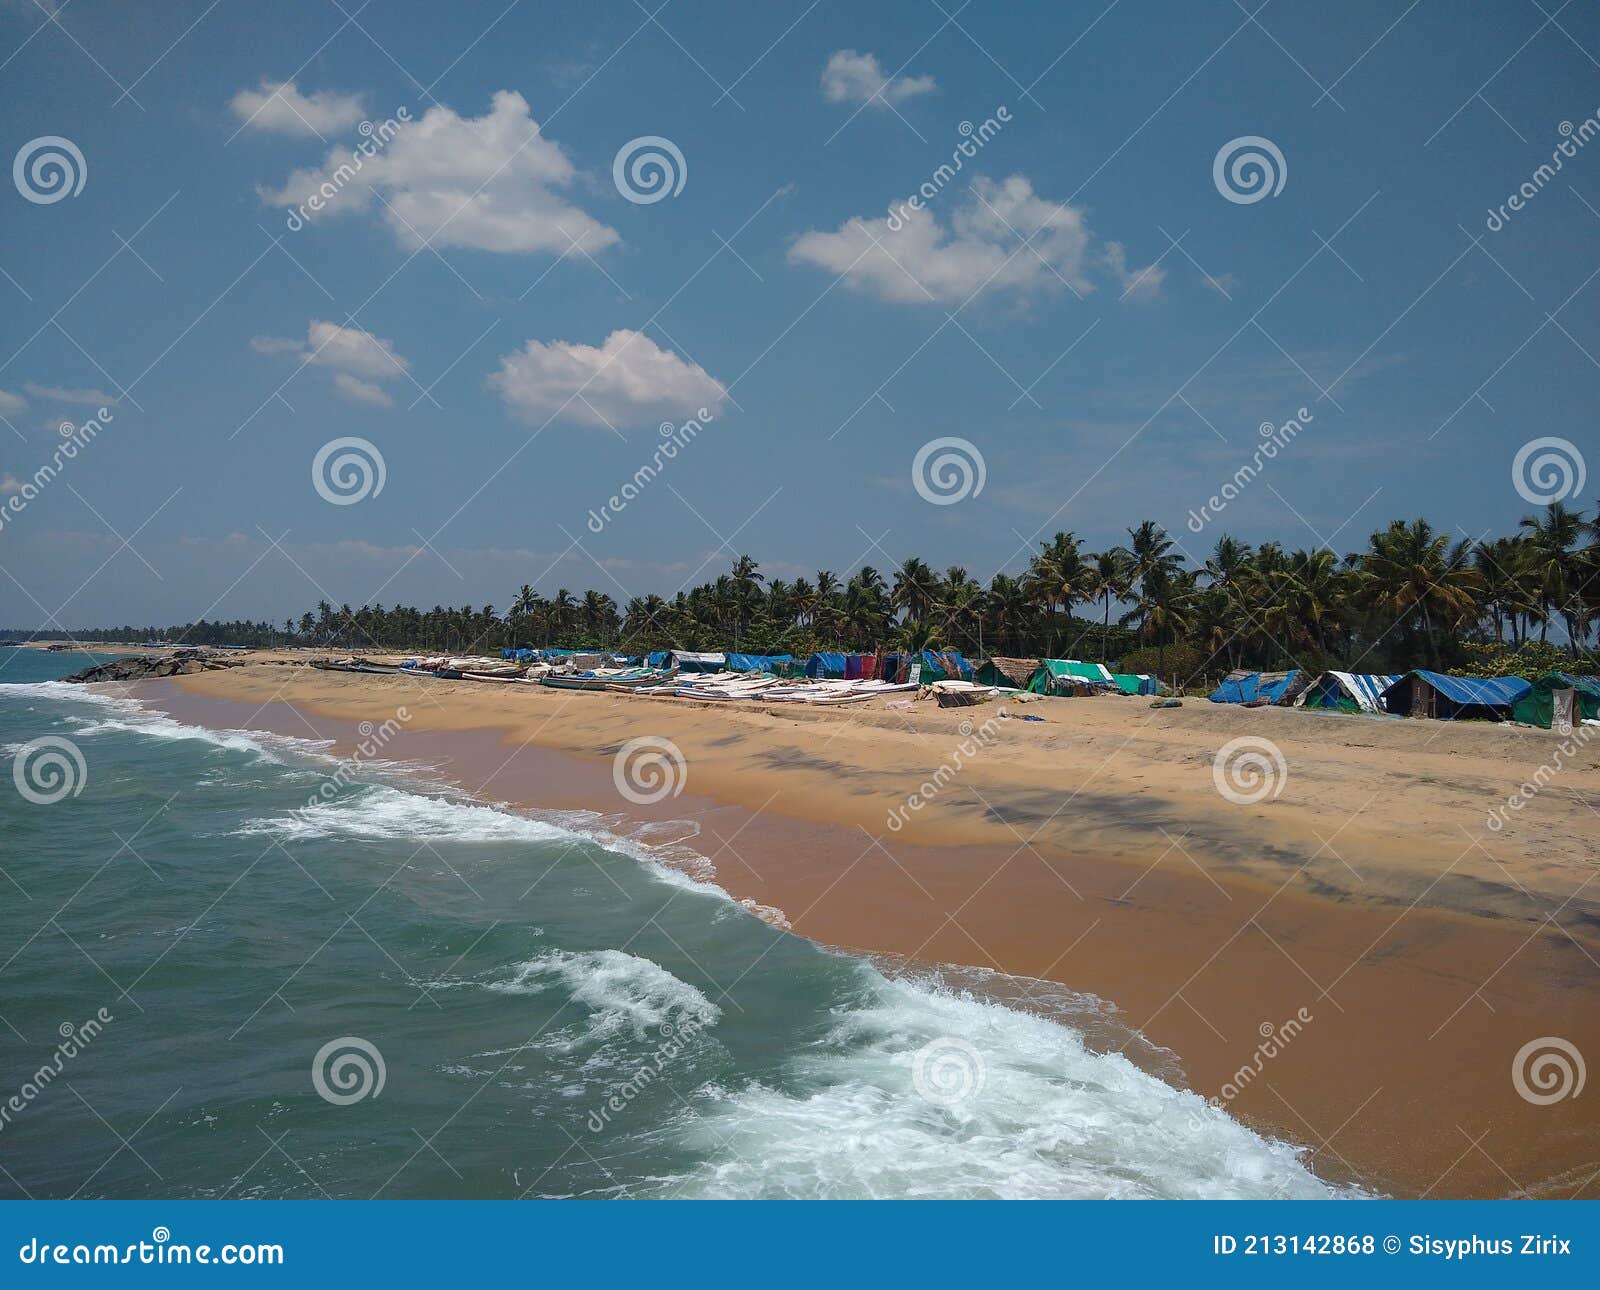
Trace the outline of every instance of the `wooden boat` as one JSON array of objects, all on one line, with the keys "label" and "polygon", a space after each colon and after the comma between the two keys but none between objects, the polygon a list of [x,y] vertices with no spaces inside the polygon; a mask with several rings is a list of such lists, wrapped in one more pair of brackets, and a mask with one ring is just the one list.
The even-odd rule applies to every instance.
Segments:
[{"label": "wooden boat", "polygon": [[940,707],[960,707],[977,705],[994,699],[999,693],[998,687],[983,686],[961,680],[944,680],[932,684],[931,688]]}]

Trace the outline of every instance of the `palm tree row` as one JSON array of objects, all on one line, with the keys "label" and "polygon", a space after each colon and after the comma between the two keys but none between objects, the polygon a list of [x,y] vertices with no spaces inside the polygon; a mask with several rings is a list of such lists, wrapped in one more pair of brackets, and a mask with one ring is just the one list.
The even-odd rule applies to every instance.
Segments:
[{"label": "palm tree row", "polygon": [[959,565],[938,571],[914,555],[886,576],[870,565],[843,579],[830,569],[790,581],[766,577],[750,556],[739,556],[728,573],[666,599],[654,594],[632,598],[621,608],[604,592],[559,589],[550,598],[524,584],[503,617],[492,607],[333,606],[326,601],[278,629],[267,623],[198,623],[159,631],[126,627],[78,634],[86,640],[162,639],[197,644],[299,644],[333,648],[493,652],[503,647],[570,645],[643,652],[671,647],[804,654],[818,649],[955,648],[970,656],[1078,657],[1125,661],[1134,651],[1164,674],[1171,650],[1185,673],[1210,674],[1233,667],[1342,666],[1364,672],[1450,665],[1470,642],[1547,643],[1553,626],[1574,654],[1585,648],[1600,617],[1600,520],[1558,503],[1521,521],[1515,534],[1475,542],[1437,531],[1426,519],[1398,520],[1371,534],[1365,550],[1339,555],[1325,548],[1289,551],[1274,541],[1255,547],[1223,535],[1201,566],[1193,568],[1158,524],[1148,520],[1127,530],[1128,543],[1090,552],[1071,532],[1056,532],[1018,573],[996,573],[986,588]]}]

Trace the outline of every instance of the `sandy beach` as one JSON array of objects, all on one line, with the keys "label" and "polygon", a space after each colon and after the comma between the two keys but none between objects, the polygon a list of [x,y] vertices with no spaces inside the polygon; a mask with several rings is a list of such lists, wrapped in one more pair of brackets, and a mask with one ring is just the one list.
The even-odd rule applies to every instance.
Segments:
[{"label": "sandy beach", "polygon": [[[1554,755],[1560,737],[1539,730],[1215,706],[1193,698],[1174,710],[1127,698],[1063,699],[942,711],[929,703],[809,711],[306,669],[303,655],[256,655],[242,667],[118,689],[203,725],[267,729],[355,746],[361,724],[401,720],[382,757],[430,762],[466,791],[527,808],[591,810],[640,823],[680,819],[703,872],[762,915],[826,944],[927,962],[967,964],[1095,993],[1181,1063],[1183,1081],[1259,1129],[1306,1145],[1319,1174],[1399,1196],[1600,1196],[1600,1118],[1593,1096],[1535,1106],[1517,1093],[1511,1068],[1523,1045],[1551,1035],[1600,1054],[1600,883],[1596,883],[1600,740],[1583,748],[1498,832],[1487,817]],[[628,739],[670,738],[688,763],[682,794],[643,808],[621,799],[612,778],[612,756]],[[1251,805],[1225,800],[1212,779],[1218,749],[1243,735],[1269,739],[1284,757],[1280,792]]]}]

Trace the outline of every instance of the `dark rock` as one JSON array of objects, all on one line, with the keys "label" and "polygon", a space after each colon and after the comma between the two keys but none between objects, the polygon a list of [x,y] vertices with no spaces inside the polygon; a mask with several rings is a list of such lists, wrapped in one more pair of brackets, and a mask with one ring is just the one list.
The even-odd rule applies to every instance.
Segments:
[{"label": "dark rock", "polygon": [[243,665],[247,658],[233,653],[219,654],[199,649],[185,648],[166,656],[143,656],[117,659],[87,668],[63,679],[75,683],[119,682],[187,675],[209,670],[223,669]]}]

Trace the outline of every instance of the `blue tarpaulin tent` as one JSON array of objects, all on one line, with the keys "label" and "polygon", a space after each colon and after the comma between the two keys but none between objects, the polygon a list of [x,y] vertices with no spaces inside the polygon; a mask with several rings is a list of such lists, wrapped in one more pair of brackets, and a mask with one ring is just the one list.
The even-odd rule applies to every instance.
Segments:
[{"label": "blue tarpaulin tent", "polygon": [[1213,702],[1239,704],[1249,703],[1258,699],[1275,704],[1293,689],[1300,672],[1296,669],[1278,673],[1246,672],[1231,673],[1208,698]]},{"label": "blue tarpaulin tent", "polygon": [[839,679],[845,677],[846,657],[843,653],[829,652],[819,652],[812,655],[806,663],[805,674],[808,678],[816,678]]},{"label": "blue tarpaulin tent", "polygon": [[1452,676],[1419,669],[1405,674],[1383,691],[1382,700],[1390,713],[1445,719],[1470,718],[1506,719],[1513,705],[1532,690],[1532,683],[1520,677],[1477,678]]},{"label": "blue tarpaulin tent", "polygon": [[649,666],[656,668],[663,667],[666,663],[669,656],[669,652],[664,650],[650,653],[647,660]]},{"label": "blue tarpaulin tent", "polygon": [[727,657],[727,666],[730,671],[741,672],[756,672],[771,671],[778,665],[794,662],[794,658],[792,654],[768,655],[729,653]]}]

